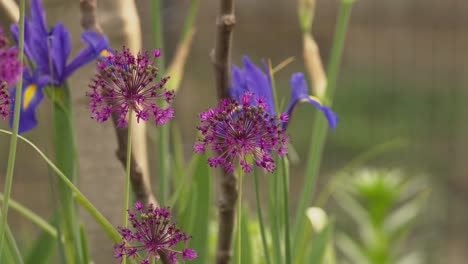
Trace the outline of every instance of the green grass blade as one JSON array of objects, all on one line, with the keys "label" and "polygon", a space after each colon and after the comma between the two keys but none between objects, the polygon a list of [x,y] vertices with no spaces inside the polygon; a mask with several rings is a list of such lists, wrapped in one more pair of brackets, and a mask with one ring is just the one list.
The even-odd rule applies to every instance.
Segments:
[{"label": "green grass blade", "polygon": [[[326,119],[321,112],[316,111],[312,134],[312,138],[309,153],[305,176],[304,188],[301,194],[296,214],[295,231],[293,236],[294,240],[292,249],[296,249],[303,231],[306,224],[306,218],[304,215],[306,208],[311,204],[313,191],[316,179],[319,171],[319,167],[321,162],[321,158],[325,143],[328,128],[328,124]],[[345,37],[352,6],[354,0],[342,0],[336,26],[333,45],[332,46],[330,58],[327,70],[328,85],[325,96],[325,103],[331,105],[337,81],[339,68],[343,51]]]},{"label": "green grass blade", "polygon": [[332,224],[328,223],[326,227],[321,231],[315,235],[312,243],[311,244],[310,252],[309,252],[306,263],[315,263],[319,264],[323,263],[329,243],[331,239],[332,233]]},{"label": "green grass blade", "polygon": [[[241,237],[242,241],[241,246],[241,263],[254,263],[253,258],[253,253],[252,242],[253,238],[251,236],[252,234],[249,229],[251,224],[249,220],[247,207],[243,207],[241,219]],[[239,263],[238,260],[239,256],[237,247],[235,247],[234,252],[234,257],[232,263]],[[237,236],[237,232],[235,232],[234,239],[234,243],[236,246],[238,237]]]},{"label": "green grass blade", "polygon": [[266,230],[263,218],[262,206],[260,196],[260,194],[258,176],[258,168],[254,166],[254,173],[253,171],[254,177],[256,199],[257,214],[262,241],[263,248],[264,250],[265,260],[266,264],[270,264],[271,263],[269,251],[266,236]]},{"label": "green grass blade", "polygon": [[278,170],[276,170],[270,178],[269,176],[267,181],[268,189],[268,209],[269,223],[272,240],[272,251],[273,253],[272,262],[281,264],[281,244],[280,229],[279,225],[277,208],[278,206],[277,198],[278,198],[277,184],[279,176],[278,174]]},{"label": "green grass blade", "polygon": [[[17,137],[26,143],[36,151],[62,181],[66,183],[69,189],[74,192],[74,196],[77,201],[88,211],[98,224],[100,224],[103,229],[111,240],[114,242],[121,242],[121,236],[114,227],[94,206],[83,194],[68,178],[61,170],[57,168],[57,167],[38,147],[30,141],[24,137],[19,136]],[[0,129],[0,132],[11,136],[12,132],[6,130]]]},{"label": "green grass blade", "polygon": [[9,227],[7,225],[6,228],[5,233],[6,247],[4,248],[8,249],[9,252],[7,254],[11,256],[11,257],[14,262],[10,262],[12,263],[19,264],[23,264],[24,262],[22,258],[21,254],[18,247],[13,235]]},{"label": "green grass blade", "polygon": [[[28,219],[50,235],[55,238],[57,237],[57,230],[45,220],[41,217],[29,209],[12,199],[10,201],[10,207],[19,213],[24,217]],[[4,202],[3,201],[4,197],[2,193],[0,193],[0,201]]]},{"label": "green grass blade", "polygon": [[195,172],[193,181],[195,185],[197,196],[196,212],[197,216],[195,219],[195,228],[191,233],[193,237],[191,243],[193,247],[197,247],[199,256],[197,261],[200,263],[207,263],[208,253],[208,234],[209,220],[212,213],[213,204],[212,203],[212,177],[211,170],[205,157],[199,159],[199,164]]},{"label": "green grass blade", "polygon": [[[0,260],[3,252],[5,233],[7,225],[10,193],[11,191],[13,181],[17,146],[19,126],[21,101],[22,95],[22,91],[23,77],[21,72],[20,74],[18,84],[19,89],[16,89],[16,94],[14,104],[14,110],[12,137],[10,138],[10,142],[7,166],[7,170],[5,179],[4,190],[5,197],[4,206],[2,206],[0,226]],[[19,51],[18,58],[21,64],[24,60],[25,16],[26,0],[21,0],[20,5],[19,37]]]},{"label": "green grass blade", "polygon": [[88,264],[91,263],[89,253],[89,248],[86,233],[85,227],[82,223],[80,226],[80,235],[82,246],[81,245],[82,250],[83,262],[84,264]]},{"label": "green grass blade", "polygon": [[[56,165],[68,178],[71,182],[76,183],[78,166],[77,161],[77,151],[75,137],[75,132],[72,113],[73,113],[70,88],[67,84],[66,86],[52,88],[54,92],[53,109],[53,140]],[[60,213],[62,229],[64,237],[65,251],[68,263],[82,263],[81,248],[81,244],[79,234],[79,229],[76,205],[73,198],[73,194],[63,181],[59,181],[58,186],[60,198]]]},{"label": "green grass blade", "polygon": [[[25,261],[26,264],[38,264],[38,260],[41,260],[43,264],[50,263],[50,259],[57,245],[57,239],[44,230],[40,232],[39,236],[36,240],[26,256]],[[56,216],[54,216],[52,221],[55,221]]]},{"label": "green grass blade", "polygon": [[193,172],[193,177],[187,188],[178,201],[177,208],[179,211],[178,219],[180,224],[180,227],[192,236],[189,246],[197,250],[198,258],[190,262],[195,264],[199,263],[200,264],[208,263],[209,251],[208,243],[209,237],[209,228],[210,218],[212,214],[212,179],[211,170],[208,164],[206,157],[202,156],[196,160]]}]

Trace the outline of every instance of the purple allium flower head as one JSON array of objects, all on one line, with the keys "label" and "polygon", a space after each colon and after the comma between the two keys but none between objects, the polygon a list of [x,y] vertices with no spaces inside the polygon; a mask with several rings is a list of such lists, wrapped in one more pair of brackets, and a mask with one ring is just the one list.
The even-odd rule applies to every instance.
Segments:
[{"label": "purple allium flower head", "polygon": [[[253,168],[252,162],[270,172],[275,169],[275,163],[272,154],[275,150],[280,155],[286,155],[288,138],[279,117],[271,114],[267,111],[261,102],[261,98],[254,101],[254,97],[252,93],[248,92],[241,97],[241,103],[233,99],[223,99],[220,105],[214,108],[200,114],[200,118],[202,125],[197,127],[201,132],[201,137],[194,147],[195,152],[204,153],[207,148],[218,154],[208,159],[210,166],[215,167],[220,165],[228,172],[232,172],[236,163],[240,164],[243,170],[247,173],[251,172]],[[285,114],[281,117],[285,119]]]},{"label": "purple allium flower head", "polygon": [[12,101],[10,98],[8,91],[7,84],[8,83],[0,81],[0,116],[3,121],[7,120],[6,119],[12,112],[10,109],[10,105]]},{"label": "purple allium flower head", "polygon": [[118,228],[123,240],[122,243],[114,245],[115,251],[114,255],[117,259],[121,259],[125,256],[133,258],[141,264],[149,263],[152,257],[160,259],[160,253],[164,253],[171,263],[176,263],[179,258],[189,260],[197,258],[197,252],[189,247],[178,251],[175,247],[180,242],[186,243],[191,237],[179,229],[175,223],[171,222],[171,214],[169,208],[155,208],[150,204],[147,210],[143,209],[140,202],[135,205],[135,211],[128,210],[129,220],[133,227],[133,230],[125,228]]},{"label": "purple allium flower head", "polygon": [[21,64],[18,58],[18,48],[14,47],[9,47],[6,37],[3,33],[2,27],[0,30],[0,82],[3,81],[7,83],[7,86],[11,86],[15,84],[18,80],[21,70]]},{"label": "purple allium flower head", "polygon": [[173,90],[168,90],[163,87],[170,77],[165,77],[158,79],[158,67],[154,65],[154,60],[157,56],[158,52],[154,52],[151,58],[148,52],[140,53],[135,57],[129,49],[124,47],[122,53],[116,52],[109,56],[100,58],[97,64],[97,73],[89,85],[93,92],[87,94],[92,100],[89,106],[92,110],[92,115],[97,121],[101,122],[105,121],[111,116],[112,112],[117,112],[119,116],[118,126],[123,127],[127,126],[127,113],[131,109],[136,113],[137,121],[147,121],[151,115],[154,118],[156,126],[163,125],[174,116],[174,111],[171,106],[165,107],[161,107],[155,102],[159,99],[163,99],[169,104],[173,101],[175,94]]}]

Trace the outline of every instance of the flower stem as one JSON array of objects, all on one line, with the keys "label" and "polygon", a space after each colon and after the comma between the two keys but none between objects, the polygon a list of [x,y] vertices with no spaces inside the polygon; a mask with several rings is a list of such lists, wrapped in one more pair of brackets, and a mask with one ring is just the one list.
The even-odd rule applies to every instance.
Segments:
[{"label": "flower stem", "polygon": [[[327,121],[321,113],[317,112],[314,122],[312,136],[307,165],[305,173],[305,181],[303,190],[299,202],[296,213],[294,240],[293,249],[298,249],[301,236],[307,224],[305,214],[306,208],[310,205],[316,178],[320,166],[321,158],[325,143],[328,126]],[[333,44],[327,69],[328,86],[326,90],[325,98],[325,102],[331,105],[338,76],[338,72],[341,60],[344,44],[348,23],[350,16],[352,7],[354,0],[341,0],[340,9],[336,25]]]},{"label": "flower stem", "polygon": [[[70,189],[74,192],[74,196],[78,203],[82,205],[101,226],[111,240],[116,243],[120,242],[121,236],[113,226],[94,206],[68,178],[34,143],[23,137],[18,135],[18,138],[22,140],[34,149],[44,160],[49,166]],[[0,132],[3,133],[13,135],[12,132],[6,130],[0,129]]]},{"label": "flower stem", "polygon": [[[124,215],[124,227],[127,228],[128,226],[128,220],[127,213],[129,208],[130,192],[130,180],[131,174],[132,142],[133,118],[133,110],[129,108],[128,129],[128,137],[127,141],[128,143],[127,147],[126,168],[126,173],[125,194]],[[126,262],[126,255],[124,255],[123,258],[122,263],[125,264]]]},{"label": "flower stem", "polygon": [[238,264],[241,264],[241,236],[242,230],[241,232],[242,206],[242,188],[243,170],[239,168],[238,187],[238,202],[237,221],[237,234],[238,260]]},{"label": "flower stem", "polygon": [[255,190],[256,196],[257,210],[258,218],[260,229],[262,242],[265,256],[266,264],[271,264],[270,259],[267,242],[266,239],[266,233],[263,218],[261,203],[260,196],[259,188],[258,173],[257,168],[255,168],[254,171]]},{"label": "flower stem", "polygon": [[[4,237],[7,224],[7,217],[11,192],[12,183],[13,179],[17,145],[18,133],[19,128],[20,112],[22,93],[23,78],[21,72],[19,80],[16,91],[15,103],[14,108],[14,116],[12,137],[11,137],[9,153],[7,168],[6,179],[4,189],[4,195],[5,195],[1,213],[2,213],[0,225],[0,259],[3,251]],[[22,65],[24,61],[24,43],[25,15],[25,0],[20,1],[19,44],[19,54],[18,59]]]},{"label": "flower stem", "polygon": [[126,173],[125,194],[125,198],[124,223],[124,227],[127,228],[128,227],[128,223],[127,212],[129,208],[130,190],[131,165],[132,143],[133,118],[133,111],[134,110],[130,109],[128,115],[129,113],[128,128],[128,145],[127,149],[126,168]]},{"label": "flower stem", "polygon": [[289,167],[289,163],[287,157],[285,157],[281,160],[283,161],[282,167],[283,171],[283,188],[284,210],[284,219],[285,251],[286,262],[284,263],[292,263],[291,260],[291,247],[290,242],[289,219]]},{"label": "flower stem", "polygon": [[[51,236],[57,239],[58,235],[56,228],[50,224],[44,219],[32,211],[21,204],[12,199],[11,198],[9,206],[14,210],[28,219],[39,227]],[[0,201],[4,201],[4,195],[0,193]]]},{"label": "flower stem", "polygon": [[[169,181],[169,172],[170,168],[169,166],[170,162],[169,137],[169,124],[168,124],[158,127],[158,141],[159,157],[160,161],[159,166],[159,189],[158,198],[161,205],[167,204],[168,200],[168,196],[170,186]],[[163,27],[162,23],[161,0],[152,0],[151,5],[152,10],[152,14],[153,22],[152,20],[153,32],[153,46],[162,50],[164,50]],[[165,64],[165,55],[163,51],[158,63],[159,69],[161,76],[164,76],[166,71]]]}]

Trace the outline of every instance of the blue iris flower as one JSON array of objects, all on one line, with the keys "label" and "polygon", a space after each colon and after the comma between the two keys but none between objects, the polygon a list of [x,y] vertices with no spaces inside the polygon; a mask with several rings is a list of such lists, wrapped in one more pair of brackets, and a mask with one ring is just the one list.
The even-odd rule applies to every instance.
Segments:
[{"label": "blue iris flower", "polygon": [[[268,66],[264,63],[265,70],[267,73],[264,72],[258,67],[246,56],[243,57],[243,69],[242,69],[233,64],[232,81],[232,86],[230,89],[230,96],[239,101],[245,92],[252,92],[256,98],[260,97],[264,99],[267,106],[267,111],[272,115],[276,115],[271,78],[269,72]],[[338,120],[338,116],[328,107],[323,105],[318,98],[309,95],[306,81],[302,73],[294,73],[290,81],[291,85],[291,99],[286,111],[289,117],[290,117],[295,106],[300,102],[309,102],[323,112],[331,128],[335,130]],[[287,121],[282,125],[287,126]]]},{"label": "blue iris flower", "polygon": [[[71,52],[71,38],[70,33],[64,25],[59,22],[48,31],[44,8],[40,0],[32,0],[30,15],[25,21],[25,36],[24,51],[31,68],[34,68],[34,75],[46,76],[49,82],[44,85],[35,84],[37,88],[32,95],[32,102],[41,101],[43,96],[43,87],[48,86],[61,87],[74,71],[102,55],[106,55],[108,50],[110,50],[108,40],[105,36],[93,31],[86,31],[82,33],[81,37],[86,46],[68,63]],[[30,107],[33,107],[20,116],[20,131],[26,131],[34,128],[37,124],[35,113],[38,104],[31,104]],[[17,42],[19,34],[19,28],[17,24],[13,24],[11,30]],[[34,79],[39,80],[40,78]]]},{"label": "blue iris flower", "polygon": [[[36,109],[43,99],[44,95],[43,88],[50,82],[50,78],[46,75],[40,75],[38,71],[34,71],[31,75],[29,68],[25,68],[23,75],[22,95],[20,107],[20,116],[19,133],[22,133],[31,129],[37,126],[38,122],[36,115]],[[12,89],[11,94],[12,98],[15,98],[16,89]],[[10,120],[10,126],[13,127],[13,116]],[[12,111],[14,111],[14,104],[12,104]]]}]

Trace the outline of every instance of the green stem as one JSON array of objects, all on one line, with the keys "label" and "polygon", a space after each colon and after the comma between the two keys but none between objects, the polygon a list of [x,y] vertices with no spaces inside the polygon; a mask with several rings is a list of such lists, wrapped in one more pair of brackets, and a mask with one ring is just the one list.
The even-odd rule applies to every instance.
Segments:
[{"label": "green stem", "polygon": [[[126,168],[126,178],[125,189],[124,220],[124,227],[127,228],[128,226],[128,220],[127,213],[129,208],[130,192],[130,185],[131,169],[132,141],[133,119],[133,111],[134,110],[130,109],[128,114],[129,118],[128,123],[127,147]],[[122,263],[125,264],[126,262],[126,255],[124,255],[123,258]]]},{"label": "green stem", "polygon": [[[272,238],[272,242],[273,250],[272,249],[273,258],[272,259],[273,263],[281,263],[281,244],[280,229],[280,225],[278,217],[279,213],[277,208],[279,207],[277,202],[278,192],[278,183],[277,185],[279,175],[278,170],[275,170],[272,176],[273,177],[269,177],[268,184],[268,208],[270,225],[270,229]],[[276,156],[274,160],[277,160]]]},{"label": "green stem", "polygon": [[[321,160],[322,153],[324,148],[328,126],[326,119],[322,114],[317,111],[315,117],[312,134],[312,138],[309,153],[309,157],[306,169],[304,187],[301,196],[296,214],[296,219],[293,249],[297,249],[300,242],[300,238],[306,223],[306,218],[304,215],[306,208],[312,203],[312,195]],[[352,7],[354,0],[341,0],[340,9],[335,31],[334,40],[331,52],[330,59],[327,70],[328,85],[325,96],[326,102],[331,105],[334,92],[338,76],[338,72],[341,60],[343,50],[347,27]]]},{"label": "green stem", "polygon": [[[11,198],[9,206],[25,217],[45,231],[50,235],[55,238],[57,238],[57,230],[45,220],[41,217],[19,203],[12,199]],[[0,193],[0,201],[4,201],[4,195]]]},{"label": "green stem", "polygon": [[[154,48],[158,48],[162,50],[164,50],[163,32],[162,22],[161,1],[162,0],[152,0],[152,5],[151,6],[152,10],[151,14],[152,14],[153,36],[153,44]],[[164,62],[165,54],[163,51],[162,54],[158,61],[160,61],[159,66],[160,71],[164,73],[165,71],[165,64]]]},{"label": "green stem", "polygon": [[125,195],[124,226],[126,229],[128,226],[128,221],[127,212],[129,208],[130,192],[130,187],[131,169],[131,165],[132,145],[132,141],[133,119],[133,111],[134,110],[130,109],[128,115],[129,115],[128,128],[127,146],[126,167],[126,174]]},{"label": "green stem", "polygon": [[283,171],[283,188],[284,210],[284,228],[285,242],[284,240],[285,246],[285,254],[286,262],[284,263],[292,263],[291,260],[292,260],[291,255],[290,235],[289,226],[289,191],[289,163],[287,157],[285,157],[281,160],[283,161],[282,167]]},{"label": "green stem", "polygon": [[[8,160],[6,178],[4,189],[5,198],[3,204],[2,209],[2,213],[0,225],[0,260],[3,250],[3,246],[4,240],[5,230],[7,226],[7,218],[12,184],[14,173],[16,154],[18,134],[19,128],[20,112],[22,93],[23,77],[21,72],[20,76],[16,91],[14,110],[13,131],[11,139]],[[20,0],[19,43],[19,54],[18,58],[22,65],[24,61],[24,43],[25,15],[25,0]]]},{"label": "green stem", "polygon": [[263,217],[261,202],[259,188],[258,172],[257,168],[254,168],[254,175],[255,187],[256,201],[258,218],[260,229],[262,242],[265,256],[266,264],[271,264],[270,259],[267,242],[266,239],[266,232],[264,224]]},{"label": "green stem", "polygon": [[188,14],[186,17],[183,28],[182,33],[182,38],[183,40],[187,38],[193,26],[198,10],[199,4],[200,4],[200,0],[192,0],[191,3]]},{"label": "green stem", "polygon": [[[61,87],[51,87],[52,91],[52,99],[53,103],[52,107],[53,123],[53,139],[55,163],[60,170],[69,178],[72,183],[76,184],[77,180],[78,159],[74,125],[71,92],[70,88],[66,82]],[[75,201],[74,201],[72,192],[69,189],[63,182],[59,181],[58,186],[60,198],[60,214],[61,216],[60,223],[62,227],[61,230],[64,236],[64,247],[66,255],[66,259],[68,263],[82,263],[82,252],[80,239],[78,214]]]},{"label": "green stem", "polygon": [[[113,242],[117,243],[121,241],[121,237],[117,231],[113,226],[94,206],[81,192],[55,164],[32,142],[18,134],[18,138],[25,142],[35,150],[44,160],[50,167],[68,187],[70,189],[74,192],[74,196],[78,203],[82,205],[101,226],[108,236]],[[14,133],[6,130],[0,129],[0,132],[11,135]]]},{"label": "green stem", "polygon": [[[169,143],[169,124],[168,124],[158,127],[158,144],[160,164],[159,165],[159,194],[158,198],[161,205],[165,205],[168,201],[169,181],[170,160]],[[164,50],[163,32],[162,19],[161,4],[161,0],[152,0],[152,11],[153,39],[153,46],[162,50]],[[163,53],[159,59],[159,70],[162,77],[165,73],[165,52],[161,52]]]},{"label": "green stem", "polygon": [[239,177],[238,178],[238,201],[237,220],[237,237],[238,257],[238,264],[241,264],[241,247],[242,241],[241,236],[242,230],[241,232],[242,206],[242,190],[243,170],[239,167],[238,173]]},{"label": "green stem", "polygon": [[14,263],[17,264],[23,264],[24,262],[22,258],[21,254],[18,247],[13,235],[9,227],[7,225],[6,230],[6,236],[7,246],[9,249],[10,253],[14,259]]},{"label": "green stem", "polygon": [[87,239],[86,232],[85,228],[83,224],[80,224],[80,229],[81,247],[83,251],[82,253],[83,257],[83,263],[86,264],[90,264],[91,262],[89,254],[89,248]]},{"label": "green stem", "polygon": [[169,124],[158,127],[159,143],[159,157],[160,161],[159,166],[159,201],[162,206],[168,203],[169,197],[169,190],[170,186],[169,181],[169,172],[170,168],[169,159],[170,154],[169,149]]}]

